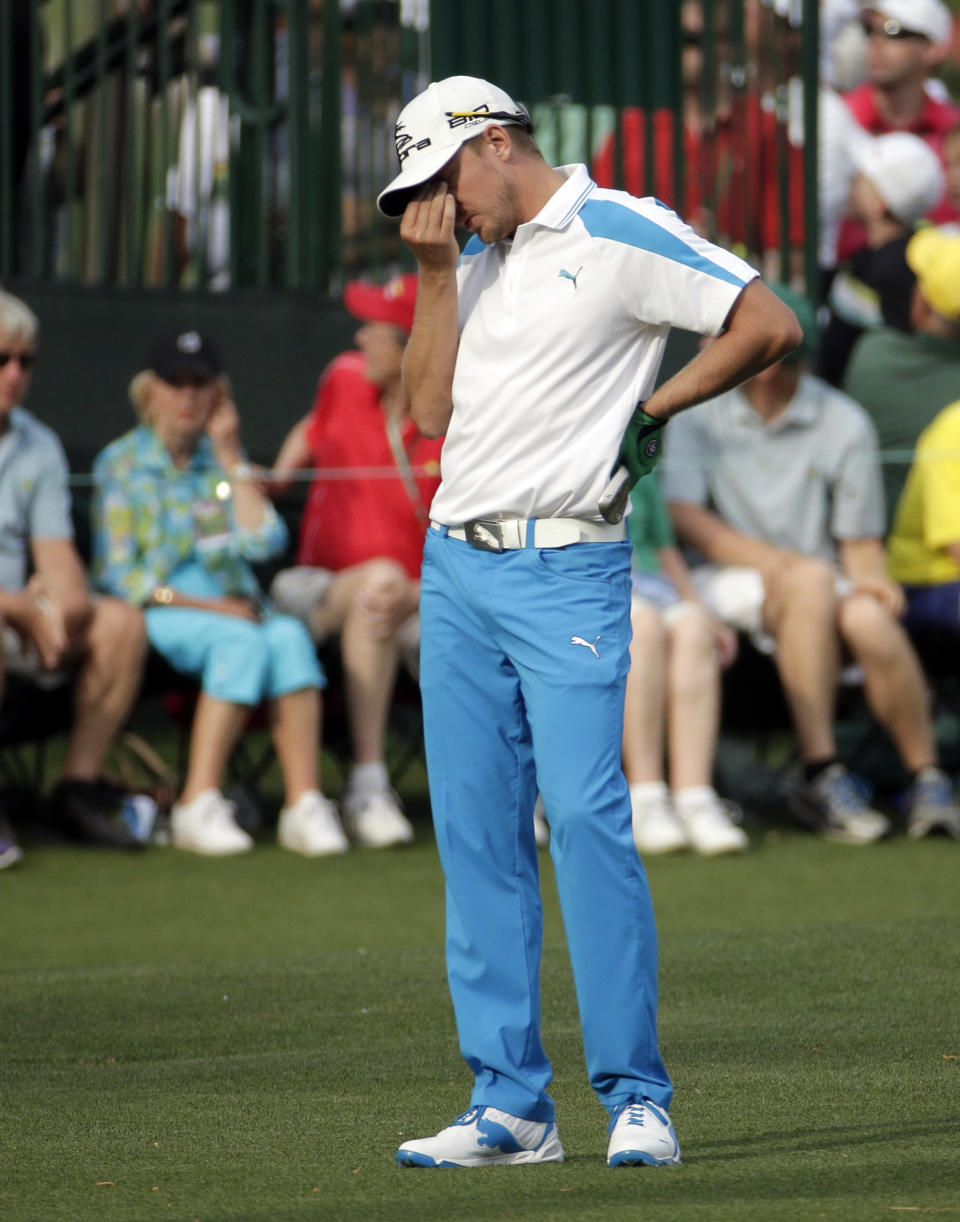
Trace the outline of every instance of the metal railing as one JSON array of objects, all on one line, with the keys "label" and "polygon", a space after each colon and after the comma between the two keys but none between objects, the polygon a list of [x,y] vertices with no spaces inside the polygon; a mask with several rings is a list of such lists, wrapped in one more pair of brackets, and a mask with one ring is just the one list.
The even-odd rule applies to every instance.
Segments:
[{"label": "metal railing", "polygon": [[245,286],[336,291],[347,276],[391,271],[407,262],[394,224],[383,221],[375,209],[376,191],[394,174],[393,123],[398,108],[430,79],[461,71],[489,77],[518,95],[534,110],[540,142],[549,160],[587,162],[602,182],[660,196],[703,230],[781,277],[816,284],[817,0],[488,0],[483,6],[431,0],[408,0],[0,0],[0,277],[139,287],[176,286],[200,291]]}]

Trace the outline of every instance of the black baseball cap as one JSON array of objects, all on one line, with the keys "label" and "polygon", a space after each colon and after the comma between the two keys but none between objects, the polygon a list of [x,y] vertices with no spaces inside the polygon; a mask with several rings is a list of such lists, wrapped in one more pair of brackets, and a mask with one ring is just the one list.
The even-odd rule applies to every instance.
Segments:
[{"label": "black baseball cap", "polygon": [[145,360],[145,368],[152,370],[161,380],[170,381],[186,373],[197,373],[212,380],[222,372],[223,366],[217,349],[209,339],[195,330],[184,330],[165,337],[154,344]]}]

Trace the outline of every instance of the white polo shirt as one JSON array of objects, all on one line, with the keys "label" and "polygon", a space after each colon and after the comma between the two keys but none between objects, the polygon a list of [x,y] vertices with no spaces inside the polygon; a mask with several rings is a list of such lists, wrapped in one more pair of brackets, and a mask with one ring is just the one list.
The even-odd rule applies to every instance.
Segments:
[{"label": "white polo shirt", "polygon": [[599,517],[598,500],[608,482],[634,406],[652,394],[671,325],[706,335],[718,335],[737,297],[756,272],[737,257],[701,239],[671,211],[654,200],[596,187],[583,165],[560,167],[567,180],[533,220],[519,226],[513,239],[486,246],[475,235],[463,250],[458,270],[460,342],[453,383],[453,411],[441,458],[442,482],[431,507],[431,517],[452,527],[477,518]]}]

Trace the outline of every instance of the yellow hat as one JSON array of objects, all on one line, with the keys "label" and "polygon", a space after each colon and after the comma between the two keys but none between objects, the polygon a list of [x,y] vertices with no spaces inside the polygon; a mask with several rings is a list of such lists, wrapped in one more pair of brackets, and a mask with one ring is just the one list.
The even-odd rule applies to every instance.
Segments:
[{"label": "yellow hat", "polygon": [[935,312],[948,320],[960,323],[960,230],[948,230],[932,226],[919,230],[908,243],[906,254],[907,262],[916,275],[918,284],[924,297]]}]

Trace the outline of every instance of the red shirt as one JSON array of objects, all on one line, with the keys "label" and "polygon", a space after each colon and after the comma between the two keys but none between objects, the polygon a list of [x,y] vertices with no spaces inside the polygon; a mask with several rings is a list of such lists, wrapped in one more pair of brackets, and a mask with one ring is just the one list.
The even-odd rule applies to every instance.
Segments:
[{"label": "red shirt", "polygon": [[[778,160],[781,141],[776,115],[763,107],[754,94],[739,101],[735,115],[718,115],[711,127],[698,131],[685,127],[683,135],[684,199],[679,199],[674,180],[674,112],[663,108],[652,113],[653,171],[648,180],[646,161],[647,138],[645,112],[637,106],[623,109],[620,130],[624,188],[633,195],[656,195],[692,225],[698,225],[698,213],[715,198],[717,235],[720,241],[745,244],[752,250],[778,249],[780,242],[780,218]],[[790,241],[797,246],[803,242],[803,150],[791,147],[783,134],[782,143],[788,158]],[[615,178],[615,140],[612,133],[600,148],[592,164],[592,173],[599,186],[613,187]]]},{"label": "red shirt", "polygon": [[[943,147],[946,134],[960,123],[960,109],[951,102],[941,101],[927,94],[923,109],[914,121],[904,129],[890,127],[876,106],[876,91],[869,81],[844,94],[844,100],[859,125],[874,136],[897,130],[905,130],[922,138],[938,154],[943,164]],[[859,223],[848,219],[842,228],[839,247],[840,258],[846,257],[866,244],[865,232]],[[951,203],[947,191],[926,218],[936,225],[960,221],[960,212]]]},{"label": "red shirt", "polygon": [[[310,489],[301,524],[297,563],[338,571],[374,558],[389,557],[402,564],[410,578],[419,578],[427,512],[440,481],[440,456],[442,441],[424,439],[410,419],[401,427],[401,437],[418,486],[420,505],[415,508],[396,463],[385,426],[379,388],[365,378],[363,356],[356,351],[337,356],[321,377],[306,433],[314,466],[330,473],[316,477]],[[343,478],[343,469],[380,469],[376,475]]]}]

